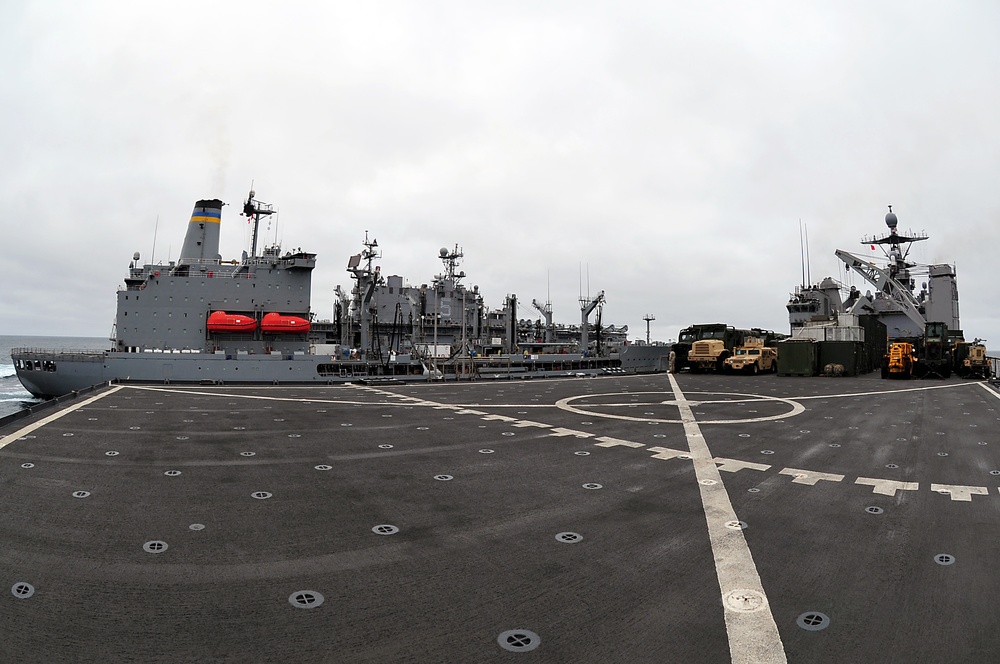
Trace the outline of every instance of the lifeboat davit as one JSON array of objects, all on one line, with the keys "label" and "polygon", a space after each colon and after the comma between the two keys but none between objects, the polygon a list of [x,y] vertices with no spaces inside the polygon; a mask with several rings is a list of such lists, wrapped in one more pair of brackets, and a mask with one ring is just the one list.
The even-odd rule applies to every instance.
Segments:
[{"label": "lifeboat davit", "polygon": [[264,314],[261,324],[262,331],[272,333],[304,333],[310,331],[310,322],[303,318],[297,316],[283,315],[275,312]]},{"label": "lifeboat davit", "polygon": [[207,322],[207,327],[210,332],[251,332],[255,330],[257,326],[256,320],[252,317],[239,314],[228,314],[223,311],[215,311],[209,315]]}]

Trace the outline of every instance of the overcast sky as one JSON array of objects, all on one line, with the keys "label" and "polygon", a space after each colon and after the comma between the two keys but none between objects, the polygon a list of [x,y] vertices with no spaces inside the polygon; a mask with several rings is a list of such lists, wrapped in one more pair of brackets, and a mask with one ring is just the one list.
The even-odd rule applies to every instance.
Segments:
[{"label": "overcast sky", "polygon": [[1000,136],[1000,4],[994,2],[426,2],[6,2],[0,5],[0,216],[4,249],[0,263],[0,334],[102,336],[112,331],[116,297],[133,252],[165,262],[177,256],[196,199],[223,199],[222,254],[237,259],[250,240],[240,207],[253,180],[258,197],[281,211],[266,238],[319,254],[313,277],[313,310],[329,319],[336,285],[350,286],[345,266],[368,232],[380,242],[382,274],[399,274],[417,286],[440,272],[439,248],[461,246],[468,285],[479,285],[488,306],[500,308],[507,293],[518,294],[522,317],[538,318],[529,302],[551,298],[557,322],[578,323],[580,293],[606,291],[603,322],[629,326],[631,337],[645,337],[644,314],[653,314],[652,338],[666,340],[690,323],[716,321],[788,331],[786,299],[802,280],[800,221],[808,228],[811,281],[829,275],[868,288],[840,267],[835,248],[871,254],[861,237],[885,232],[886,204],[892,204],[902,229],[925,230],[931,237],[911,254],[920,261],[956,263],[965,334],[1000,342],[998,295]]}]

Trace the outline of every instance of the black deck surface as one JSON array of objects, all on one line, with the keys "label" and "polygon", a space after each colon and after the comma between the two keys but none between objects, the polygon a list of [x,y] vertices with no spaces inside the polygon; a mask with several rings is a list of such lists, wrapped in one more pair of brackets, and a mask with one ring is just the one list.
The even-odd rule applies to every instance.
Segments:
[{"label": "black deck surface", "polygon": [[[684,375],[674,377],[683,394],[680,407],[668,375],[393,386],[271,387],[116,386],[0,429],[0,588],[0,661],[279,662],[740,662],[752,659],[744,645],[761,637],[741,616],[773,620],[778,635],[765,662],[988,662],[1000,659],[997,599],[1000,595],[1000,398],[987,385],[960,380],[891,382],[872,377],[829,379]],[[766,601],[747,600],[748,614],[730,609],[720,584],[730,568],[759,576]],[[729,501],[738,520],[725,547],[714,550],[708,525],[726,514],[706,506],[709,495]],[[692,430],[702,433],[723,484],[706,478],[687,455]],[[688,407],[698,426],[678,422]]]}]

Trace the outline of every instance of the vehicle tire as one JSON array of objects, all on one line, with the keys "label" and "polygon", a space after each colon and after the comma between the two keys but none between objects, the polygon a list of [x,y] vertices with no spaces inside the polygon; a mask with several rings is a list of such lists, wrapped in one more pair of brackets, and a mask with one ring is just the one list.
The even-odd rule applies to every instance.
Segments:
[{"label": "vehicle tire", "polygon": [[756,376],[759,372],[759,367],[757,363],[754,363],[751,367],[750,373]]}]

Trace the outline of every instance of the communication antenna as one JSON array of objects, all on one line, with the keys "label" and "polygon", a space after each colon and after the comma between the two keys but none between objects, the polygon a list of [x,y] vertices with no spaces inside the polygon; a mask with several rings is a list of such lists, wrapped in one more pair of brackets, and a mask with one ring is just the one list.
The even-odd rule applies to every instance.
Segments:
[{"label": "communication antenna", "polygon": [[799,217],[800,243],[800,261],[802,277],[802,281],[801,283],[803,290],[806,286],[805,259],[805,252],[803,234],[803,227],[801,219]]},{"label": "communication antenna", "polygon": [[273,215],[275,211],[272,205],[260,202],[255,199],[255,193],[252,180],[250,190],[247,199],[244,204],[242,215],[247,217],[252,226],[251,258],[257,257],[256,251],[260,218],[263,216]]},{"label": "communication antenna", "polygon": [[155,247],[157,235],[159,215],[157,215],[156,220],[154,227],[154,235],[152,247],[152,251],[150,257],[150,262],[151,264],[155,263]]},{"label": "communication antenna", "polygon": [[645,314],[642,320],[646,321],[647,332],[646,337],[646,343],[649,344],[650,342],[650,322],[655,320],[655,316],[651,314]]},{"label": "communication antenna", "polygon": [[808,231],[808,227],[806,223],[805,228],[805,242],[806,262],[806,266],[808,283],[811,284],[811,276],[810,259],[809,252]]}]

